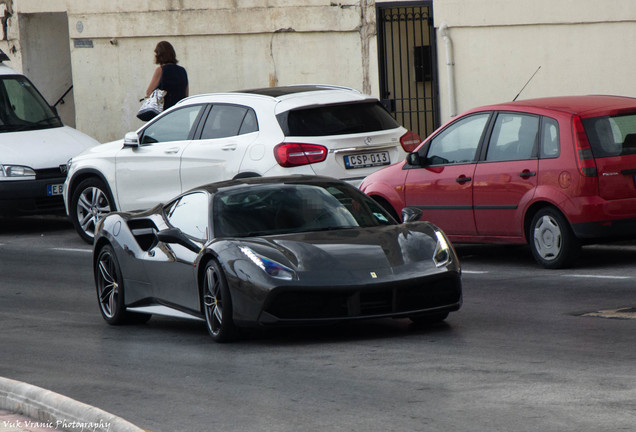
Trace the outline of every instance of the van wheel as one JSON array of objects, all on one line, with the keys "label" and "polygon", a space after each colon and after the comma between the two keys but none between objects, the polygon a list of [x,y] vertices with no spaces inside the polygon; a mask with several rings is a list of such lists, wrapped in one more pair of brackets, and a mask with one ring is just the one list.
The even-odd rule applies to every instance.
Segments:
[{"label": "van wheel", "polygon": [[71,201],[69,207],[69,213],[73,224],[80,237],[89,244],[93,243],[96,227],[99,221],[108,213],[115,210],[114,203],[107,186],[103,181],[97,178],[89,178],[84,180],[76,187],[71,196]]},{"label": "van wheel", "polygon": [[555,269],[567,267],[576,259],[580,250],[580,244],[571,229],[569,224],[563,215],[555,209],[551,208],[545,208],[538,211],[534,217],[531,224],[528,237],[532,252],[535,260],[545,268],[551,269]]}]

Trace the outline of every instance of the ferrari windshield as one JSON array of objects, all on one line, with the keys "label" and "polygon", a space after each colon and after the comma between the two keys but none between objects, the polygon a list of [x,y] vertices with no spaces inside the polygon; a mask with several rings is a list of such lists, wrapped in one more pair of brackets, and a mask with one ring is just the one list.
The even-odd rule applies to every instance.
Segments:
[{"label": "ferrari windshield", "polygon": [[373,200],[367,198],[354,188],[347,185],[325,183],[316,185],[302,184],[274,184],[256,185],[220,192],[215,195],[213,206],[215,237],[241,237],[353,228],[396,224]]},{"label": "ferrari windshield", "polygon": [[61,127],[62,123],[56,113],[48,104],[33,85],[23,76],[17,75],[0,76],[0,132],[9,132],[48,128],[55,127]]}]

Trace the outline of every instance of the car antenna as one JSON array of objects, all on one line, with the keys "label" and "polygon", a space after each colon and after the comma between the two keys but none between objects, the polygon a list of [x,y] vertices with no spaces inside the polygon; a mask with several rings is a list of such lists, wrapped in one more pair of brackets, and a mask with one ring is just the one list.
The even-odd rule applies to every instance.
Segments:
[{"label": "car antenna", "polygon": [[534,77],[541,67],[540,65],[537,69],[526,83],[515,97],[513,100],[513,102],[517,100],[517,99],[526,87]]}]

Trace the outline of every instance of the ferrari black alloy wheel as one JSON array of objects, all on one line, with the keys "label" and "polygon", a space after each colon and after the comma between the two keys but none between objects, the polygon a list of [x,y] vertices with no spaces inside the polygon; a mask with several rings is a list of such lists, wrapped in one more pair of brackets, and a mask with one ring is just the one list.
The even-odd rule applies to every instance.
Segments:
[{"label": "ferrari black alloy wheel", "polygon": [[227,342],[232,340],[235,336],[235,329],[232,317],[232,305],[226,281],[221,270],[216,262],[212,261],[207,263],[204,274],[202,292],[202,299],[206,324],[209,333],[216,342]]},{"label": "ferrari black alloy wheel", "polygon": [[118,262],[114,252],[110,245],[105,245],[100,251],[95,266],[95,279],[98,301],[101,313],[103,317],[108,323],[113,325],[126,324],[141,324],[147,322],[152,316],[151,314],[133,313],[127,311],[124,302],[124,289],[123,280]]},{"label": "ferrari black alloy wheel", "polygon": [[101,250],[96,261],[95,278],[98,300],[102,316],[110,325],[122,324],[126,316],[124,301],[123,281],[117,259],[111,246],[105,245]]},{"label": "ferrari black alloy wheel", "polygon": [[107,187],[102,180],[95,178],[89,178],[82,181],[74,191],[71,197],[69,208],[71,218],[76,230],[82,239],[89,243],[93,242],[96,227],[98,222],[107,214],[115,209]]}]

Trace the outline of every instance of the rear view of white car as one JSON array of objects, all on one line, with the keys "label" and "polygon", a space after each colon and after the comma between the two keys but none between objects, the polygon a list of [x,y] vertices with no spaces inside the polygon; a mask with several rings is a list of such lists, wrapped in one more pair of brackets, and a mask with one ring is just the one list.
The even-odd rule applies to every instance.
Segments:
[{"label": "rear view of white car", "polygon": [[46,101],[31,82],[23,75],[3,64],[9,58],[0,50],[0,216],[13,216],[64,213],[64,204],[62,198],[62,190],[66,175],[67,162],[70,158],[99,143],[83,133],[64,125],[54,109]]},{"label": "rear view of white car", "polygon": [[320,85],[304,85],[192,96],[182,101],[135,132],[127,133],[125,139],[93,148],[72,160],[65,189],[67,211],[81,237],[92,243],[96,223],[107,213],[114,210],[127,211],[147,209],[182,192],[207,183],[243,177],[301,174],[330,176],[358,185],[364,177],[380,168],[400,161],[420,143],[419,137],[398,124],[375,98],[348,88]]}]

